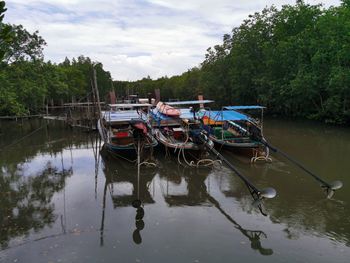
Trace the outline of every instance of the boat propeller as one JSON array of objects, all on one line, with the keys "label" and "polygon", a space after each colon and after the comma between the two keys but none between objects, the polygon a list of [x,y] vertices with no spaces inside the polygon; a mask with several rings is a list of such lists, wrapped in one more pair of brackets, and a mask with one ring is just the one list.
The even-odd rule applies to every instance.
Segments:
[{"label": "boat propeller", "polygon": [[277,191],[273,188],[269,187],[267,188],[261,189],[257,194],[258,197],[256,199],[254,196],[254,201],[252,202],[252,206],[255,207],[259,207],[257,208],[262,209],[261,204],[262,206],[263,200],[264,198],[269,199],[271,199],[275,197],[277,193]]},{"label": "boat propeller", "polygon": [[337,180],[330,183],[328,183],[320,177],[308,169],[301,163],[284,152],[268,143],[264,138],[260,138],[260,142],[264,144],[267,147],[271,149],[271,150],[280,154],[311,176],[320,183],[321,183],[321,187],[324,188],[325,192],[326,192],[327,198],[331,198],[334,194],[335,190],[336,190],[340,189],[343,185],[342,181]]},{"label": "boat propeller", "polygon": [[326,185],[327,184],[323,184],[321,187],[325,189],[325,192],[328,199],[332,198],[333,194],[334,196],[335,191],[341,188],[342,188],[343,184],[341,181],[337,180],[335,181],[334,181]]},{"label": "boat propeller", "polygon": [[265,188],[261,190],[260,191],[260,197],[265,198],[266,198],[270,199],[275,197],[277,193],[275,189],[270,187],[266,188]]},{"label": "boat propeller", "polygon": [[208,138],[205,133],[205,131],[201,131],[200,133],[196,135],[200,142],[201,141],[208,149],[208,150],[224,163],[243,181],[247,187],[254,200],[252,205],[258,207],[261,213],[265,216],[267,216],[267,214],[263,212],[262,206],[262,202],[263,198],[270,199],[275,197],[277,193],[275,189],[270,187],[259,190],[254,184],[232,165],[227,159],[211,146],[208,143]]},{"label": "boat propeller", "polygon": [[336,190],[340,189],[343,185],[343,183],[341,181],[337,180],[335,181],[334,181],[330,183],[330,187],[332,190]]}]

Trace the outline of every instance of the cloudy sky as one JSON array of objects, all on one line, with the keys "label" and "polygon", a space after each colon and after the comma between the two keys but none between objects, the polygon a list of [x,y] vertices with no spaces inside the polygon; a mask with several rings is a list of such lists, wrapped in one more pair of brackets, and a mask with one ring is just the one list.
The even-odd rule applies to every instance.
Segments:
[{"label": "cloudy sky", "polygon": [[[124,80],[135,80],[149,75],[153,80],[164,75],[170,76],[180,74],[202,62],[207,48],[222,42],[222,37],[225,33],[229,33],[234,26],[238,26],[248,15],[273,4],[279,7],[284,4],[293,4],[296,0],[146,0],[6,0],[7,10],[4,21],[14,24],[21,24],[29,31],[39,30],[40,35],[46,40],[47,46],[44,51],[45,59],[57,62],[63,61],[66,56],[70,58],[82,55],[88,56],[93,60],[102,62],[105,69],[111,72],[113,79]],[[322,3],[326,6],[333,5],[339,5],[340,0],[307,0],[308,4]]]}]

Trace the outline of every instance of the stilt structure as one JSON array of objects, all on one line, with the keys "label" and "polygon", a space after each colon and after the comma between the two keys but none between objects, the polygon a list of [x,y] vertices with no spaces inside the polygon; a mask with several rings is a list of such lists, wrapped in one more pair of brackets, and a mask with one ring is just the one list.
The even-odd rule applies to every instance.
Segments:
[{"label": "stilt structure", "polygon": [[105,103],[100,101],[98,89],[97,84],[96,72],[94,67],[92,67],[91,92],[85,96],[86,102],[73,102],[69,103],[65,103],[59,106],[46,106],[46,115],[43,116],[44,119],[49,120],[56,120],[65,122],[68,127],[75,128],[81,128],[86,129],[90,131],[96,130],[96,124],[101,115],[101,105],[104,105]]}]

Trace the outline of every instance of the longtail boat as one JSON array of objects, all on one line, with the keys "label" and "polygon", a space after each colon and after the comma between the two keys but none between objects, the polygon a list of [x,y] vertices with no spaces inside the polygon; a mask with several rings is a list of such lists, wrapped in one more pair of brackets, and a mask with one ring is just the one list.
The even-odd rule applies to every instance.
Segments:
[{"label": "longtail boat", "polygon": [[[244,153],[250,155],[253,159],[251,160],[269,160],[268,155],[269,155],[268,150],[265,145],[261,143],[261,138],[263,138],[262,129],[263,114],[264,106],[225,106],[220,111],[207,110],[203,110],[197,113],[199,117],[202,121],[203,127],[207,132],[210,139],[214,142],[217,147],[231,150],[238,153]],[[239,110],[252,110],[257,109],[261,110],[261,119],[257,120],[252,118],[248,115],[238,111]]]},{"label": "longtail boat", "polygon": [[191,101],[187,102],[182,101],[178,102],[171,102],[161,103],[167,105],[168,110],[176,110],[181,114],[178,116],[170,116],[160,111],[158,107],[150,110],[150,120],[152,127],[154,137],[156,138],[158,142],[171,152],[183,151],[195,155],[202,154],[207,151],[203,144],[196,140],[194,134],[201,131],[201,125],[200,121],[196,119],[196,115],[192,108],[174,108],[175,105],[184,105],[204,103],[206,101]]},{"label": "longtail boat", "polygon": [[97,125],[100,135],[103,140],[108,151],[123,158],[130,160],[136,160],[138,149],[139,146],[143,150],[152,148],[157,146],[157,142],[151,133],[151,131],[147,123],[147,112],[152,105],[150,104],[109,104],[110,110],[101,112],[101,116]]}]

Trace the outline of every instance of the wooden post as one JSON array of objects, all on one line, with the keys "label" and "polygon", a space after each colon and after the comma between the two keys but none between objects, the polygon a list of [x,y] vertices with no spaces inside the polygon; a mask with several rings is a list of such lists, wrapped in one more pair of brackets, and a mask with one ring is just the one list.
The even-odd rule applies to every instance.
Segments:
[{"label": "wooden post", "polygon": [[97,111],[96,96],[94,86],[93,81],[91,78],[90,81],[92,92],[92,96],[93,94],[92,99],[93,104],[94,118],[97,119],[98,119],[97,115],[98,115]]},{"label": "wooden post", "polygon": [[[203,100],[204,99],[202,94],[199,94],[198,96],[198,100]],[[200,109],[204,109],[204,104],[200,104]]]},{"label": "wooden post", "polygon": [[155,106],[160,100],[160,89],[155,89]]},{"label": "wooden post", "polygon": [[[96,99],[98,111],[98,116],[97,120],[101,122],[100,125],[103,126],[104,126],[103,121],[101,119],[102,113],[101,109],[99,93],[97,85],[96,71],[93,65],[93,87]],[[102,131],[103,140],[105,143],[107,139],[104,131]]]},{"label": "wooden post", "polygon": [[101,109],[100,100],[99,93],[97,85],[96,71],[93,65],[93,81],[96,99],[97,100],[97,104],[98,108],[99,118],[101,117]]},{"label": "wooden post", "polygon": [[87,119],[91,120],[90,119],[90,103],[89,96],[87,96]]}]

